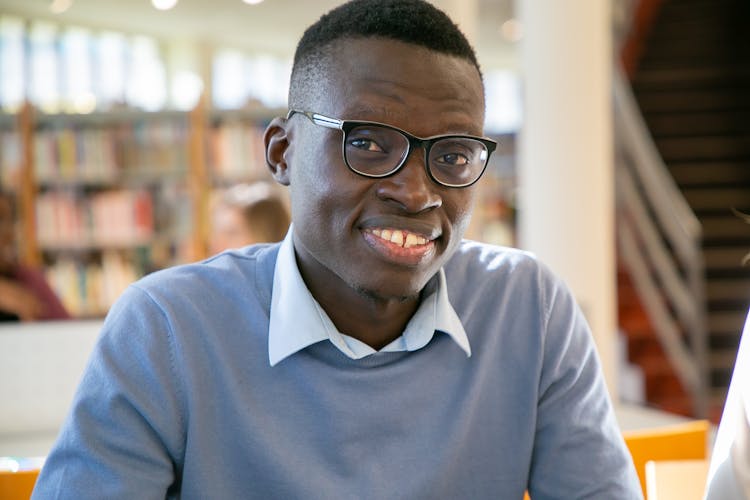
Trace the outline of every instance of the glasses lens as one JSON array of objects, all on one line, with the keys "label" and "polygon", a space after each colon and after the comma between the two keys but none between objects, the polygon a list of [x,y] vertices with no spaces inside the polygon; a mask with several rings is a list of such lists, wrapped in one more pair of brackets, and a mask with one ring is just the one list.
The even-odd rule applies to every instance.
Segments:
[{"label": "glasses lens", "polygon": [[451,186],[464,186],[475,182],[483,172],[487,162],[489,154],[487,148],[483,142],[469,138],[452,138],[448,137],[435,142],[430,150],[429,161],[429,167],[433,177],[439,182]]},{"label": "glasses lens", "polygon": [[362,174],[378,176],[389,174],[401,164],[408,151],[409,143],[406,137],[394,130],[374,125],[364,125],[353,128],[347,135],[344,150],[346,160],[350,168]]}]

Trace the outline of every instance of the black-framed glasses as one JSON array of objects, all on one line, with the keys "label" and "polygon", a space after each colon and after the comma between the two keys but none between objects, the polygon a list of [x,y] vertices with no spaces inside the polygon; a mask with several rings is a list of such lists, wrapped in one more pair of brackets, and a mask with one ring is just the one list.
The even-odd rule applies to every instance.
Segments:
[{"label": "black-framed glasses", "polygon": [[497,148],[497,142],[487,138],[456,134],[441,135],[424,138],[418,137],[398,128],[385,124],[366,121],[340,120],[312,112],[291,109],[287,116],[287,120],[296,114],[304,115],[316,125],[343,131],[342,149],[344,161],[350,170],[362,176],[373,178],[383,178],[394,174],[400,170],[405,163],[412,149],[422,147],[425,153],[425,165],[430,178],[439,185],[456,188],[468,187],[478,181],[487,167],[491,153]]}]

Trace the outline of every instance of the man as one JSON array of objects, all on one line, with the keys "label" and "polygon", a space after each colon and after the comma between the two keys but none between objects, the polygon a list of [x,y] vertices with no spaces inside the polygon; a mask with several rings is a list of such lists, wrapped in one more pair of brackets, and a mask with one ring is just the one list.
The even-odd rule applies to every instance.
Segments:
[{"label": "man", "polygon": [[265,133],[267,161],[277,181],[290,187],[293,226],[282,245],[253,246],[149,277],[131,287],[111,311],[68,420],[39,480],[36,496],[131,498],[182,496],[189,498],[521,498],[527,488],[533,498],[639,498],[638,482],[614,419],[589,331],[569,291],[529,254],[462,241],[481,175],[495,144],[482,137],[484,103],[481,76],[473,50],[447,16],[421,0],[356,0],[330,12],[305,32],[295,57],[287,118],[274,119]]}]

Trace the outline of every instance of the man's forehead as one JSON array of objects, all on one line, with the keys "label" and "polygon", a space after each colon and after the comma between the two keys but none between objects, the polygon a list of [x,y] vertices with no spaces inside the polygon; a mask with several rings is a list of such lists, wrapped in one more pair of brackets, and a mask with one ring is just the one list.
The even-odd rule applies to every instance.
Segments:
[{"label": "man's forehead", "polygon": [[[470,61],[457,56],[433,50],[423,46],[388,38],[377,37],[339,38],[331,48],[328,57],[323,58],[325,67],[321,68],[329,83],[350,90],[353,84],[370,89],[375,93],[389,95],[398,100],[400,86],[412,89],[422,87],[425,92],[443,92],[444,95],[436,95],[435,98],[448,99],[459,93],[476,88],[479,99],[483,99],[483,85],[479,71]],[[433,85],[435,80],[441,80],[440,86]]]},{"label": "man's forehead", "polygon": [[388,56],[397,56],[399,51],[408,51],[420,59],[448,58],[463,62],[468,65],[475,68],[479,75],[479,70],[472,62],[467,59],[416,43],[383,36],[359,36],[345,35],[330,42],[321,48],[321,53],[329,53],[332,57],[328,58],[327,63],[334,66],[349,67],[355,66],[362,62],[362,55],[374,51],[383,51]]}]

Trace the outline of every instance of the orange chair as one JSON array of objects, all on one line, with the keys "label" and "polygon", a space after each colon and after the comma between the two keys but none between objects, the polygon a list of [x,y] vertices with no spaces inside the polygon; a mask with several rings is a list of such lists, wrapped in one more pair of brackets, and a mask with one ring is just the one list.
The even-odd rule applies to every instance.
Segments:
[{"label": "orange chair", "polygon": [[28,500],[31,496],[37,477],[40,471],[38,470],[25,470],[20,472],[0,471],[0,499],[7,500]]},{"label": "orange chair", "polygon": [[[623,431],[623,435],[627,446],[632,456],[645,498],[647,493],[646,480],[646,463],[650,461],[679,460],[685,460],[690,459],[703,460],[708,458],[708,433],[710,425],[707,420],[697,420],[678,424],[644,430]],[[527,492],[523,500],[530,500]]]},{"label": "orange chair", "polygon": [[695,420],[689,422],[645,430],[629,431],[623,432],[623,436],[632,456],[645,498],[647,493],[646,480],[646,463],[650,461],[697,460],[708,459],[709,451],[708,434],[710,426],[709,422],[705,420]]}]

